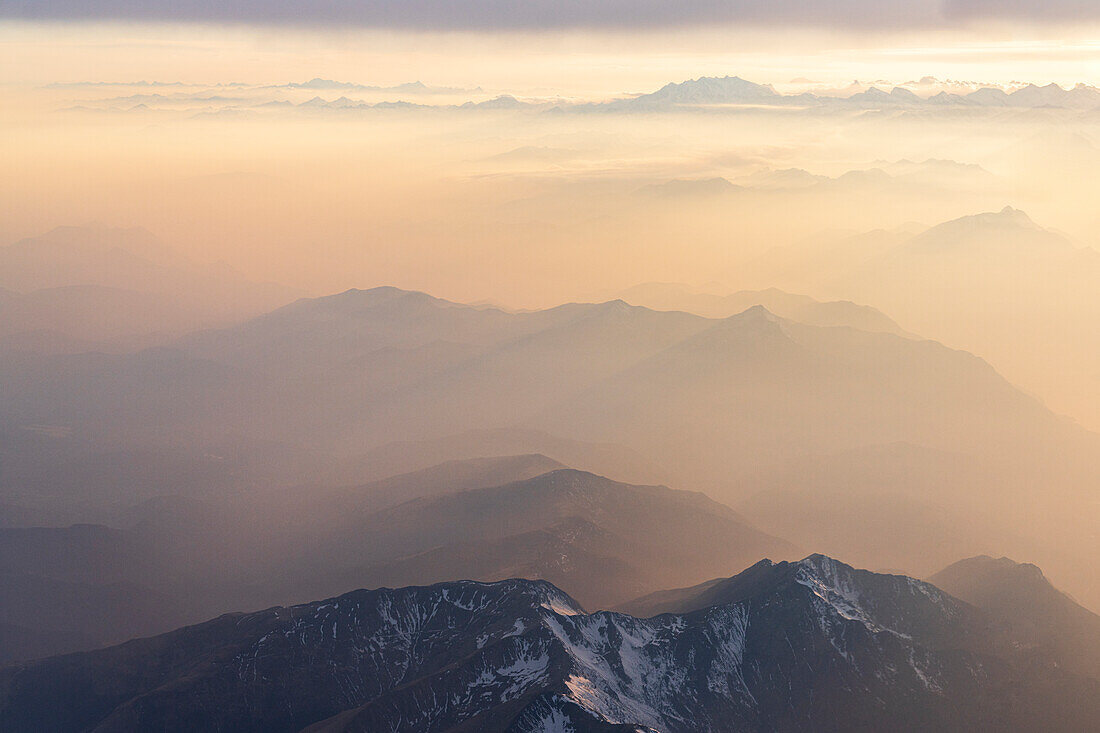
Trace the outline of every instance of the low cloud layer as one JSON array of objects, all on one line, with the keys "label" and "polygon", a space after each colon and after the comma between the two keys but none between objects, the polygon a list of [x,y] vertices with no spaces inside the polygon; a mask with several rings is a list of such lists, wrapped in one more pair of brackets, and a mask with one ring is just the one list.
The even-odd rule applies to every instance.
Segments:
[{"label": "low cloud layer", "polygon": [[942,15],[947,20],[958,19],[1025,20],[1039,22],[1083,21],[1095,21],[1100,19],[1100,5],[1094,0],[943,0]]},{"label": "low cloud layer", "polygon": [[687,0],[678,3],[665,0],[370,0],[246,0],[227,2],[223,0],[9,0],[0,5],[0,17],[39,20],[76,21],[92,20],[177,21],[315,26],[342,25],[413,30],[455,30],[478,31],[546,29],[646,29],[697,25],[734,24],[891,30],[948,26],[961,21],[982,20],[1045,22],[1100,20],[1100,6],[1093,0]]}]

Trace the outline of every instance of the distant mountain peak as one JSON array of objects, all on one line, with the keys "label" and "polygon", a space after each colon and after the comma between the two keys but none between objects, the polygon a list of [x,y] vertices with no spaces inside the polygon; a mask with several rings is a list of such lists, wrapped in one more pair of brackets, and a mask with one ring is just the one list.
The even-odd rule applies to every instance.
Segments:
[{"label": "distant mountain peak", "polygon": [[726,320],[731,322],[780,324],[785,320],[774,313],[762,304],[755,304],[741,312],[732,316]]},{"label": "distant mountain peak", "polygon": [[760,318],[765,318],[769,320],[776,320],[779,318],[764,306],[765,305],[758,304],[751,306],[741,313],[740,315],[747,317]]},{"label": "distant mountain peak", "polygon": [[944,578],[956,574],[982,574],[992,577],[996,576],[1034,583],[1039,583],[1052,589],[1053,587],[1041,569],[1033,563],[1021,563],[1004,556],[997,558],[987,555],[979,555],[956,562],[939,573],[937,577]]},{"label": "distant mountain peak", "polygon": [[1042,232],[1046,230],[1038,224],[1025,212],[1009,205],[996,212],[984,212],[960,217],[937,225],[919,235],[918,239],[934,241],[939,233],[952,231],[961,232],[986,228],[1004,228],[1021,229]]},{"label": "distant mountain peak", "polygon": [[649,94],[642,95],[631,100],[625,100],[626,106],[643,107],[652,104],[715,104],[759,101],[779,98],[779,94],[773,87],[748,81],[738,76],[726,76],[722,77],[701,77],[681,82],[672,82]]},{"label": "distant mountain peak", "polygon": [[335,294],[316,298],[304,299],[299,303],[334,304],[353,304],[363,305],[380,304],[391,301],[418,301],[442,304],[458,305],[430,295],[421,291],[408,290],[392,286],[380,286],[366,289],[352,288]]},{"label": "distant mountain peak", "polygon": [[1062,666],[1100,679],[1100,616],[1079,604],[1070,596],[1053,585],[1038,566],[1030,563],[1019,563],[1009,558],[980,555],[956,562],[930,577],[929,581],[952,595],[985,611],[1013,630],[1019,643],[1044,649],[1055,654]]},{"label": "distant mountain peak", "polygon": [[999,213],[1000,217],[1008,221],[1018,224],[1032,226],[1038,226],[1030,217],[1027,213],[1022,210],[1015,208],[1010,205],[1006,205]]}]

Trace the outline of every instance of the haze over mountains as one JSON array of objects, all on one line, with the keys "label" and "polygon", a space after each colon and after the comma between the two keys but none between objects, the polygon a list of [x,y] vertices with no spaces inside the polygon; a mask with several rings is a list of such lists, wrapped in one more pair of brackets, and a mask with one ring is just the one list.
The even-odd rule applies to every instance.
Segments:
[{"label": "haze over mountains", "polygon": [[201,266],[161,245],[150,233],[142,230],[123,230],[101,227],[59,227],[38,237],[21,240],[0,248],[0,334],[6,349],[57,352],[75,352],[143,346],[204,327],[223,325],[260,313],[294,298],[293,290],[280,285],[251,282],[227,266]]},{"label": "haze over mountains", "polygon": [[[667,84],[654,91],[603,101],[577,101],[553,95],[427,85],[418,81],[388,86],[315,78],[308,81],[279,84],[177,85],[178,89],[151,92],[140,84],[122,83],[104,88],[86,84],[52,85],[51,89],[81,96],[68,96],[63,112],[148,114],[182,112],[192,117],[231,112],[244,115],[333,111],[345,114],[375,110],[431,111],[436,110],[495,110],[604,112],[608,113],[665,112],[706,108],[720,110],[724,107],[772,107],[829,112],[873,110],[1018,110],[1047,109],[1092,112],[1100,108],[1100,89],[1082,82],[1066,88],[1056,83],[1000,85],[984,84],[961,91],[946,82],[926,80],[892,85],[888,82],[852,83],[848,88],[783,92],[772,86],[729,75],[702,77]],[[127,90],[137,92],[127,95],[118,92]]]},{"label": "haze over mountains", "polygon": [[[328,6],[223,3],[213,24],[192,24],[208,11],[180,0],[164,24],[112,20],[164,8],[67,8],[17,21],[0,5],[0,43],[14,62],[0,70],[0,604],[0,731],[497,731],[553,733],[720,733],[726,731],[1080,731],[1100,729],[1100,241],[1100,94],[1094,72],[1100,16],[1076,3],[884,2],[602,3],[368,3],[385,21]],[[735,23],[696,27],[714,13]]]},{"label": "haze over mountains", "polygon": [[[978,420],[996,414],[992,429],[1024,437],[1090,440],[1015,390],[979,359],[929,342],[842,327],[809,326],[777,317],[759,305],[726,319],[708,319],[681,312],[654,311],[620,302],[569,305],[525,314],[469,307],[413,292],[382,288],[302,301],[232,329],[207,331],[175,342],[171,348],[118,356],[22,357],[10,364],[11,391],[5,401],[9,414],[27,424],[53,424],[75,432],[91,420],[124,433],[155,417],[161,425],[192,429],[205,425],[258,438],[307,442],[317,449],[364,449],[393,440],[437,437],[469,427],[549,427],[569,420],[574,437],[601,442],[625,442],[615,427],[578,424],[581,408],[568,402],[600,384],[601,400],[613,399],[617,391],[654,390],[664,373],[677,381],[681,395],[664,394],[664,400],[687,400],[698,385],[719,390],[780,384],[803,392],[798,409],[811,414],[813,399],[827,399],[823,382],[838,390],[862,368],[858,388],[867,394],[893,390],[898,380],[944,404],[935,433],[920,420],[905,420],[883,408],[849,436],[811,432],[793,438],[757,436],[755,441],[780,441],[774,451],[791,439],[809,448],[845,449],[873,442],[909,441],[947,448],[978,447],[988,438],[966,432],[964,414]],[[135,397],[132,415],[106,404],[102,390],[66,395],[65,404],[40,392],[58,387],[57,380],[116,380],[121,373],[130,375],[127,387]],[[421,408],[443,393],[461,397],[426,414]],[[279,383],[279,407],[271,413],[269,385]],[[659,393],[636,408],[657,409]],[[891,434],[873,420],[896,420]],[[851,400],[836,409],[858,411],[859,403]],[[252,420],[255,409],[267,412],[267,420]],[[821,384],[795,379],[812,373]],[[767,425],[767,415],[754,415],[757,425]],[[883,370],[892,361],[907,369]],[[707,410],[692,414],[705,423]]]},{"label": "haze over mountains", "polygon": [[902,85],[887,90],[872,86],[846,95],[836,94],[823,96],[809,92],[797,94],[781,94],[770,85],[762,85],[734,76],[720,77],[703,77],[678,83],[670,83],[654,92],[609,104],[616,110],[640,110],[649,111],[673,109],[679,106],[748,104],[879,108],[953,105],[983,107],[1017,107],[1022,108],[1051,107],[1090,110],[1100,107],[1100,90],[1085,84],[1079,84],[1068,90],[1054,83],[1043,86],[1029,84],[1008,92],[997,87],[985,87],[962,95],[944,91],[928,96],[920,96]]},{"label": "haze over mountains", "polygon": [[576,597],[593,608],[607,607],[640,593],[640,589],[666,587],[673,578],[706,577],[723,568],[747,566],[757,555],[792,556],[797,552],[790,543],[757,531],[743,516],[701,494],[622,484],[584,472],[562,468],[525,481],[411,501],[362,519],[334,526],[310,575],[318,579],[352,563],[370,561],[353,571],[340,570],[344,586],[356,579],[368,586],[432,583],[456,576],[492,580],[514,577],[539,577],[572,589]]},{"label": "haze over mountains", "polygon": [[674,283],[644,283],[621,291],[620,297],[631,304],[644,306],[657,310],[675,310],[686,311],[710,318],[727,318],[759,305],[778,316],[814,326],[846,326],[860,330],[910,336],[894,321],[877,309],[846,301],[819,302],[807,296],[788,293],[775,288],[762,291],[741,291],[725,295],[711,293]]},{"label": "haze over mountains", "polygon": [[[1074,559],[1095,540],[1097,437],[1051,412],[973,355],[906,335],[883,314],[848,303],[828,304],[768,291],[705,304],[719,308],[767,299],[805,321],[845,325],[813,325],[779,317],[758,304],[726,318],[707,318],[680,311],[657,311],[619,301],[519,312],[468,306],[397,288],[380,288],[298,301],[235,327],[197,332],[162,348],[117,355],[11,353],[3,360],[1,406],[7,433],[19,439],[7,460],[6,502],[39,517],[77,500],[108,522],[126,505],[168,493],[270,503],[275,524],[301,511],[277,496],[385,476],[371,463],[390,461],[397,471],[424,467],[438,460],[506,454],[499,447],[545,445],[551,459],[648,483],[704,490],[716,499],[738,505],[766,531],[791,542],[922,575],[965,555],[994,551],[1034,558],[1075,595],[1095,600],[1095,579]],[[469,560],[479,577],[503,577],[509,567],[538,567],[540,577],[552,573],[540,558],[563,537],[561,526],[523,525],[493,538],[502,563]],[[402,563],[397,574],[384,564],[429,546],[407,546],[404,551],[353,564],[357,572],[416,582],[439,581],[431,559]],[[145,476],[72,481],[93,466],[120,462]],[[584,551],[605,557],[631,554],[605,537]],[[188,465],[189,479],[160,479],[156,465]],[[377,553],[350,540],[342,550],[352,558]],[[456,484],[421,476],[441,493]],[[860,527],[907,527],[907,531],[861,531]],[[331,572],[354,586],[341,562]],[[637,583],[626,568],[614,583]],[[417,514],[410,526],[432,521]]]},{"label": "haze over mountains", "polygon": [[[729,315],[741,307],[761,302],[779,315],[813,325],[851,325],[861,329],[917,334],[984,357],[1015,384],[1094,432],[1100,421],[1100,345],[1094,325],[1100,313],[1094,293],[1100,282],[1100,250],[1077,243],[1058,231],[1042,226],[1020,209],[1008,208],[969,215],[933,226],[812,238],[798,244],[770,249],[745,264],[752,281],[773,283],[772,289],[731,292],[719,286],[696,288],[672,283],[638,285],[619,292],[628,302],[660,308],[675,308],[713,317]],[[733,189],[719,195],[689,194],[678,205],[714,211],[753,194]]]},{"label": "haze over mountains", "polygon": [[633,486],[571,469],[541,455],[460,460],[357,487],[304,487],[292,492],[256,496],[208,498],[164,497],[144,501],[111,520],[119,529],[85,524],[68,527],[0,529],[6,584],[0,595],[0,621],[29,637],[5,650],[6,661],[97,646],[199,620],[222,611],[268,605],[284,599],[303,600],[357,587],[435,582],[456,577],[495,580],[517,577],[544,578],[568,587],[594,607],[606,607],[683,578],[698,579],[753,563],[761,554],[787,558],[798,552],[790,542],[762,533],[736,512],[700,494],[653,486]]},{"label": "haze over mountains", "polygon": [[844,293],[885,309],[918,333],[967,348],[988,358],[1015,382],[1042,396],[1057,411],[1073,414],[1091,429],[1097,425],[1100,344],[1094,325],[1100,314],[1094,292],[1100,277],[1100,253],[1036,223],[1023,211],[1009,207],[1000,211],[972,215],[940,224],[911,237],[898,238],[876,233],[858,241],[840,242],[829,250],[829,270],[812,272],[813,265],[802,261],[776,280],[820,293]]}]

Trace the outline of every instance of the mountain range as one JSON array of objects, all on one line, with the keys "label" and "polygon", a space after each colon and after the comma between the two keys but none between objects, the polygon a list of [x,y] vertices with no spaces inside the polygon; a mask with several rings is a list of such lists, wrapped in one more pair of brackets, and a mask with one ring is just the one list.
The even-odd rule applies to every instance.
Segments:
[{"label": "mountain range", "polygon": [[1019,209],[1007,207],[945,222],[898,241],[888,236],[872,236],[870,241],[827,248],[832,261],[827,270],[813,274],[816,262],[800,265],[801,273],[787,279],[791,285],[826,293],[842,293],[883,309],[917,332],[953,345],[963,345],[993,362],[1009,378],[1040,396],[1057,411],[1073,415],[1092,430],[1100,426],[1100,392],[1096,376],[1100,373],[1100,341],[1092,325],[1100,315],[1100,306],[1092,295],[1100,284],[1100,251],[1076,244],[1063,234],[1043,226]]},{"label": "mountain range", "polygon": [[871,332],[891,333],[902,336],[914,336],[905,331],[892,319],[877,309],[847,301],[822,302],[808,296],[788,293],[776,288],[753,291],[739,291],[724,295],[712,293],[675,283],[643,283],[619,292],[617,296],[629,303],[654,309],[684,311],[710,318],[727,318],[743,312],[756,305],[762,306],[779,317],[813,326],[844,326]]},{"label": "mountain range", "polygon": [[744,517],[699,493],[673,490],[665,487],[627,485],[581,471],[562,469],[503,485],[419,498],[372,513],[345,510],[344,521],[328,521],[328,534],[297,581],[297,594],[312,587],[303,580],[312,578],[314,596],[342,587],[425,584],[456,577],[490,580],[518,577],[546,579],[566,589],[588,607],[604,608],[688,577],[702,579],[731,568],[745,568],[761,556],[791,557],[798,551],[791,543],[756,530]]},{"label": "mountain range", "polygon": [[[440,112],[502,110],[551,115],[566,113],[642,113],[793,110],[830,114],[850,112],[904,114],[1057,111],[1089,115],[1100,109],[1100,90],[1084,82],[1067,89],[1055,83],[1023,85],[1009,90],[989,85],[960,93],[943,90],[934,94],[914,92],[908,85],[892,86],[886,81],[867,86],[857,82],[844,89],[819,92],[780,93],[771,84],[760,84],[735,76],[697,78],[669,83],[654,91],[595,102],[563,100],[560,95],[519,99],[506,92],[487,99],[483,90],[428,86],[418,82],[386,87],[373,86],[316,78],[306,82],[239,89],[231,96],[218,87],[172,94],[142,94],[92,99],[74,99],[62,111],[69,114],[105,114],[180,115],[196,119],[218,116],[255,117],[264,114],[365,114],[388,111]],[[447,98],[446,104],[431,103],[431,96]],[[317,93],[313,98],[301,100],[301,92]],[[396,100],[378,95],[404,95]]]},{"label": "mountain range", "polygon": [[[651,282],[606,301],[519,312],[387,287],[302,299],[230,325],[165,338],[154,348],[0,349],[0,664],[0,729],[476,730],[963,730],[1080,730],[1097,722],[1100,620],[1092,611],[1100,594],[1089,558],[1096,542],[1100,439],[1010,383],[981,358],[907,332],[882,309],[772,289],[719,294]],[[954,221],[875,246],[855,245],[834,271],[866,286],[866,303],[892,302],[903,313],[906,282],[935,281],[946,304],[977,266],[1006,293],[1027,294],[1031,276],[1070,270],[1087,285],[1095,255],[1011,208]],[[206,278],[149,243],[138,259],[101,243],[75,248],[62,234],[19,251],[14,272],[40,289],[0,291],[0,314],[25,297],[64,306],[69,292],[120,292],[109,282],[58,286],[69,262],[108,262],[162,283],[141,297],[163,303],[175,278]],[[812,548],[890,573],[859,571],[820,554],[792,562]],[[902,320],[922,333],[935,321],[907,311]]]},{"label": "mountain range", "polygon": [[[1054,414],[974,355],[896,332],[885,315],[848,304],[830,306],[764,292],[739,296],[749,300],[771,298],[800,317],[845,325],[808,325],[754,306],[726,318],[707,318],[680,311],[658,311],[617,300],[518,313],[454,303],[417,292],[385,287],[299,301],[236,326],[190,334],[164,347],[123,354],[56,355],[0,352],[0,425],[19,447],[5,459],[19,481],[6,483],[6,501],[25,506],[51,491],[60,504],[72,490],[91,503],[94,482],[72,480],[81,465],[118,465],[107,456],[172,456],[196,478],[183,483],[193,495],[217,489],[257,496],[256,486],[270,485],[272,493],[309,483],[357,483],[351,467],[360,465],[367,481],[388,475],[369,464],[392,461],[393,473],[423,468],[440,461],[533,452],[639,484],[663,483],[702,491],[733,506],[774,487],[788,496],[840,489],[847,497],[884,493],[880,475],[860,470],[870,452],[901,445],[915,468],[894,491],[970,527],[970,540],[947,557],[934,537],[916,537],[897,559],[910,573],[928,573],[960,554],[1020,554],[1039,560],[1062,585],[1090,600],[1097,591],[1073,561],[1096,534],[1089,492],[1097,475],[1097,437]],[[160,472],[149,470],[148,481],[104,481],[102,501],[135,500],[177,492],[157,488]],[[864,535],[850,532],[831,552],[867,559],[856,546]],[[768,520],[762,527],[782,537],[800,537]],[[841,474],[859,479],[845,486],[828,483]],[[861,521],[882,523],[883,517],[861,511]]]},{"label": "mountain range", "polygon": [[[617,443],[644,450],[662,465],[692,463],[694,478],[713,480],[738,467],[716,457],[675,455],[679,447],[652,448],[652,436],[691,414],[695,433],[715,419],[752,423],[751,433],[731,423],[722,435],[757,442],[757,461],[769,452],[833,450],[898,439],[964,450],[991,438],[987,430],[970,434],[961,428],[979,420],[1005,436],[1073,432],[1036,402],[1017,392],[980,359],[930,342],[842,327],[812,326],[778,317],[759,305],[723,320],[630,306],[621,301],[569,305],[525,314],[474,308],[407,291],[381,288],[301,301],[236,327],[191,335],[166,348],[115,357],[91,354],[65,358],[9,359],[1,378],[11,387],[1,407],[25,424],[63,424],[74,432],[93,419],[98,430],[145,431],[148,420],[182,429],[206,428],[291,443],[307,440],[314,448],[368,449],[396,439],[425,440],[469,430],[514,427],[540,429],[590,442]],[[645,391],[650,396],[596,421],[592,389],[599,400],[631,400],[627,393]],[[755,406],[738,394],[770,388],[801,396]],[[862,419],[838,421],[812,410],[825,404]],[[814,419],[845,423],[847,432],[813,430]],[[782,406],[802,413],[798,431],[767,429],[796,418]],[[689,404],[704,386],[713,388],[711,405]],[[736,414],[718,410],[722,400],[742,401]],[[838,395],[857,388],[864,397],[835,403]],[[112,392],[124,384],[129,398],[120,407]],[[900,401],[918,420],[885,408]],[[712,436],[699,436],[698,453],[710,447]],[[673,380],[669,390],[653,391],[662,380]],[[274,406],[269,397],[277,384],[281,400]],[[873,411],[860,413],[860,404],[879,404]],[[681,416],[652,413],[670,409]]]},{"label": "mountain range", "polygon": [[986,87],[964,94],[942,92],[924,98],[904,87],[894,87],[887,91],[873,86],[847,95],[820,95],[809,92],[794,94],[780,94],[770,85],[757,84],[735,76],[720,77],[702,77],[677,83],[670,83],[652,93],[587,107],[612,111],[659,111],[727,105],[755,105],[824,108],[901,108],[950,106],[996,108],[1061,108],[1079,110],[1094,110],[1100,107],[1100,89],[1080,83],[1068,90],[1054,83],[1043,86],[1029,84],[1008,92],[996,87]]},{"label": "mountain range", "polygon": [[870,167],[853,169],[834,176],[816,174],[801,168],[764,168],[736,177],[676,178],[643,186],[635,194],[650,201],[665,199],[677,204],[712,204],[727,205],[738,201],[757,205],[781,201],[787,206],[803,207],[817,201],[853,196],[873,197],[879,205],[906,202],[912,207],[914,200],[927,200],[961,193],[998,195],[1005,185],[1003,180],[980,166],[950,160],[930,159],[914,161],[904,159],[896,161],[877,161]]},{"label": "mountain range", "polygon": [[166,634],[95,652],[57,657],[0,669],[0,722],[6,730],[174,730],[219,729],[281,731],[602,731],[883,730],[1079,731],[1100,723],[1100,680],[1064,670],[1046,648],[1020,647],[1013,635],[984,612],[918,579],[860,571],[825,556],[813,555],[794,563],[762,561],[737,576],[676,594],[668,611],[644,618],[617,612],[587,613],[575,600],[545,581],[506,580],[488,584],[461,580],[429,586],[356,591],[312,604],[227,615]]},{"label": "mountain range", "polygon": [[750,565],[762,556],[793,557],[799,551],[789,542],[760,531],[735,511],[698,493],[625,484],[566,467],[544,456],[530,455],[457,461],[355,487],[315,488],[233,499],[153,498],[131,508],[110,527],[99,525],[0,529],[5,584],[0,591],[0,623],[26,632],[26,642],[0,649],[0,662],[96,647],[234,609],[318,597],[366,586],[427,584],[461,577],[489,581],[518,577],[550,580],[594,608],[605,608],[671,584],[701,580]]}]

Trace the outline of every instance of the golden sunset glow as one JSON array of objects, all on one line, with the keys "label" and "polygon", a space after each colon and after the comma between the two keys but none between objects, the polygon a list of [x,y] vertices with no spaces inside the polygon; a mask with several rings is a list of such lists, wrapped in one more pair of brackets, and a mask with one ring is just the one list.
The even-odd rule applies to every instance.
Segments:
[{"label": "golden sunset glow", "polygon": [[[16,730],[432,730],[732,732],[746,730],[1091,730],[1100,715],[1100,187],[1100,6],[1084,0],[842,0],[362,1],[16,0],[0,7],[0,576],[0,708],[0,728]],[[128,648],[63,657],[215,618]],[[219,614],[302,603],[228,620]]]}]

